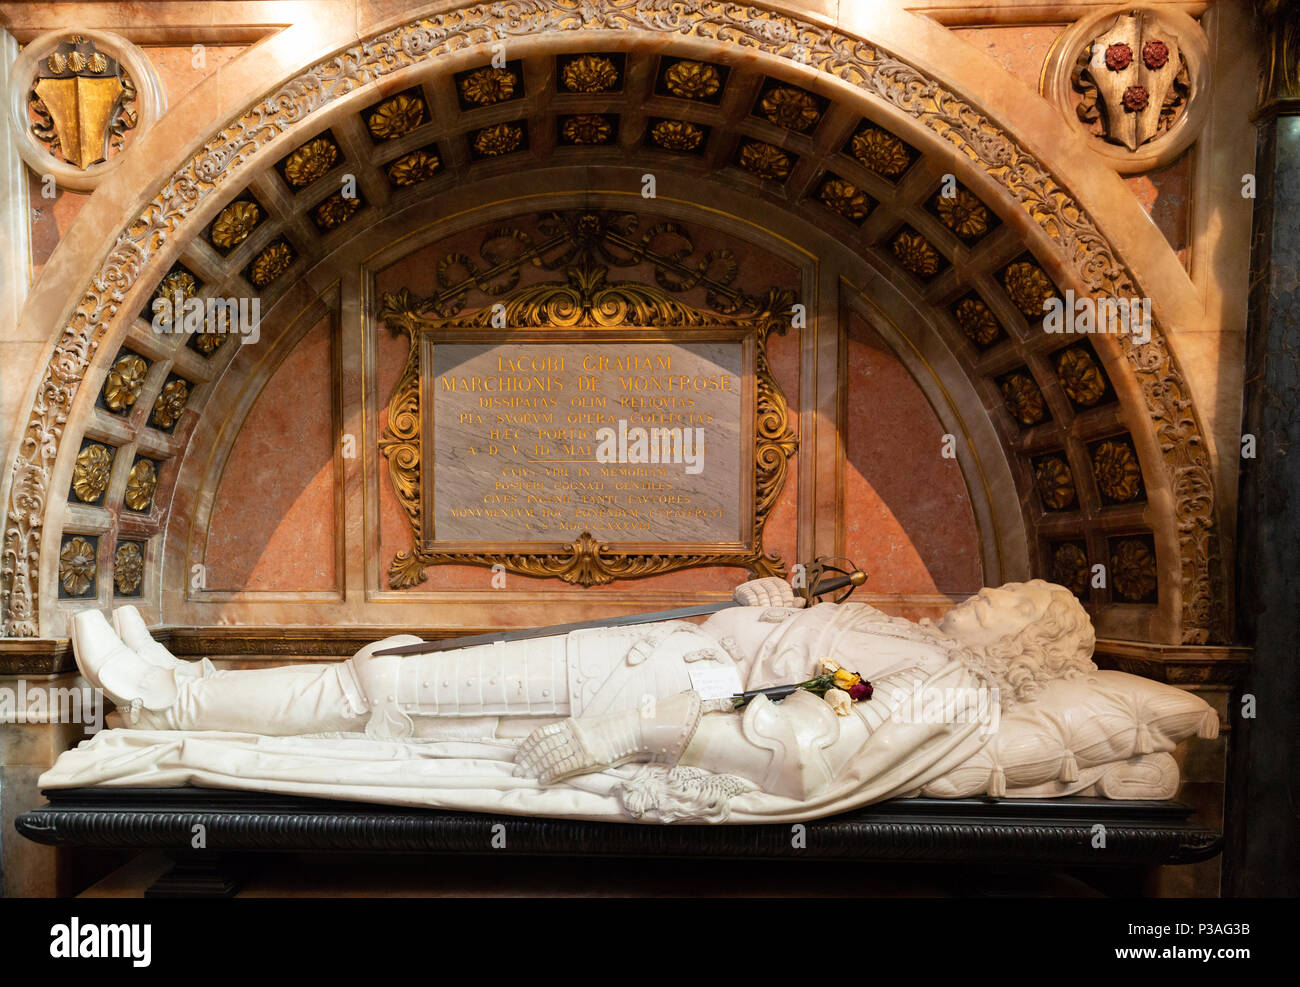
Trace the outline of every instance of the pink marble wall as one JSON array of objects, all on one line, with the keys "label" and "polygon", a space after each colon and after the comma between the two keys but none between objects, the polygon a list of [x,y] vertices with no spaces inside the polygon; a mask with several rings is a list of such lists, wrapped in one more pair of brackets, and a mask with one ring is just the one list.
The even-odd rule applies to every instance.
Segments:
[{"label": "pink marble wall", "polygon": [[1137,175],[1124,176],[1125,183],[1165,237],[1186,269],[1191,262],[1190,231],[1192,164],[1192,152],[1188,150],[1167,166]]},{"label": "pink marble wall", "polygon": [[870,593],[917,594],[974,592],[983,584],[977,533],[966,485],[956,461],[940,456],[944,430],[919,387],[899,361],[872,330],[855,316],[850,321],[848,364],[845,488],[845,549],[849,557],[870,574]]},{"label": "pink marble wall", "polygon": [[323,319],[300,341],[264,387],[245,420],[226,465],[214,505],[205,558],[208,590],[243,591],[326,591],[336,588],[334,428],[332,418],[331,326]]},{"label": "pink marble wall", "polygon": [[988,26],[973,28],[960,28],[953,31],[958,37],[997,60],[1009,73],[1019,79],[1037,93],[1042,67],[1055,40],[1065,30],[1065,25],[1031,25],[1019,24],[1006,26]]}]

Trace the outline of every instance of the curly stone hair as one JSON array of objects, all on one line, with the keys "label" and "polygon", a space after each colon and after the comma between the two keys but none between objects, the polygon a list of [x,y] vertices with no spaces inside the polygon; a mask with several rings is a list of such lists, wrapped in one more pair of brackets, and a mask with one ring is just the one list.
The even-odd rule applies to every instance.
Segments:
[{"label": "curly stone hair", "polygon": [[988,676],[998,688],[1003,711],[1036,697],[1046,683],[1058,678],[1073,679],[1098,670],[1091,658],[1096,638],[1088,613],[1068,588],[1040,580],[1034,580],[1027,584],[1007,584],[1006,589],[1014,589],[1022,585],[1050,586],[1051,601],[1043,614],[1016,633],[1007,635],[985,648],[963,648],[975,658],[973,664]]}]

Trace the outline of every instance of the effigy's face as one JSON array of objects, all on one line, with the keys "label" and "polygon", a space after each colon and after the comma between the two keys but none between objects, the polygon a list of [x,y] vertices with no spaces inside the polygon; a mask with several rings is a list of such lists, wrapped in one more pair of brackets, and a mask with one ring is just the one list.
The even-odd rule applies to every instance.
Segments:
[{"label": "effigy's face", "polygon": [[940,629],[970,647],[983,648],[1007,636],[1016,634],[1043,616],[1051,602],[1052,585],[1040,581],[1025,583],[1012,583],[996,588],[985,588],[949,611],[937,624]]}]

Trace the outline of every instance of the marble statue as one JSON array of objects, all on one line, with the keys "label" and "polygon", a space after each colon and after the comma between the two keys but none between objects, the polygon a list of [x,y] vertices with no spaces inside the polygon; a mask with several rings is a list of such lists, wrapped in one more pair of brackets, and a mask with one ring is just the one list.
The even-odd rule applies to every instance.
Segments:
[{"label": "marble statue", "polygon": [[[1168,798],[1172,747],[1190,735],[1214,736],[1218,718],[1203,701],[1182,691],[1122,673],[1098,671],[1091,659],[1095,638],[1087,613],[1067,589],[1039,580],[983,589],[934,622],[910,622],[856,602],[807,605],[782,579],[764,578],[741,584],[732,606],[698,624],[682,621],[602,628],[411,656],[376,656],[375,651],[420,640],[403,634],[369,645],[345,662],[231,671],[179,660],[155,641],[135,608],[79,613],[73,621],[74,654],[84,677],[117,704],[120,727],[66,755],[41,784],[142,783],[143,772],[115,773],[91,756],[146,736],[168,779],[351,797],[600,818],[608,814],[595,803],[545,797],[546,790],[598,793],[615,800],[626,817],[663,821],[730,818],[725,804],[740,798],[743,818],[807,818],[899,795],[1037,794],[1079,793]],[[384,762],[382,785],[365,774],[345,783],[329,771],[295,777],[293,760],[303,749]],[[799,683],[836,668],[855,673],[872,687],[821,694],[801,689],[775,702],[761,693],[738,709],[731,694]],[[240,753],[186,753],[169,741],[178,731],[191,738],[231,738]],[[412,778],[393,765],[410,759],[419,750],[425,787],[453,794],[413,800]],[[489,780],[475,773],[488,756],[509,763],[509,781],[498,766]],[[477,769],[451,763],[477,757]],[[446,763],[425,763],[431,749]]]}]

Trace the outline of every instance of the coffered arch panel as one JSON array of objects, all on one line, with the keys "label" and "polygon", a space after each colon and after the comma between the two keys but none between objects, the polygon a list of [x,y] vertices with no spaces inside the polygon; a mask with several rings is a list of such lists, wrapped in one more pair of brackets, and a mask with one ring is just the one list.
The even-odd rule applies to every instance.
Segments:
[{"label": "coffered arch panel", "polygon": [[[5,617],[8,634],[35,634],[64,611],[110,598],[111,566],[99,548],[164,530],[165,505],[201,408],[232,357],[152,334],[138,316],[168,275],[207,294],[257,296],[267,314],[298,297],[302,310],[332,284],[331,258],[364,231],[425,205],[446,216],[471,189],[547,180],[543,168],[602,193],[628,195],[654,174],[657,195],[698,205],[703,196],[671,196],[671,182],[763,202],[804,238],[817,226],[861,267],[860,284],[813,285],[820,319],[851,309],[872,322],[911,366],[934,365],[950,409],[984,408],[982,420],[966,415],[965,455],[997,446],[984,467],[988,513],[1018,500],[1021,527],[1005,539],[1001,573],[1017,573],[1018,543],[1031,571],[1061,578],[1100,558],[1125,573],[1126,587],[1082,592],[1117,634],[1159,640],[1203,640],[1215,632],[1209,600],[1218,576],[1215,493],[1206,442],[1160,321],[1179,304],[1163,291],[1161,259],[1143,288],[1084,207],[1022,143],[949,85],[868,41],[773,11],[699,5],[709,16],[680,19],[642,3],[602,11],[557,0],[509,10],[470,8],[399,25],[297,73],[213,135],[186,163],[121,234],[62,327],[6,492]],[[1156,323],[1151,343],[1099,336],[1061,346],[1034,325],[1043,299],[1065,293],[1152,297]],[[113,461],[101,499],[142,486],[137,461],[148,460],[157,479],[142,510],[68,496],[88,441],[106,447]],[[571,89],[565,68],[594,53],[611,64],[618,88]],[[188,420],[157,429],[153,409],[178,378],[188,386]],[[129,370],[140,374],[138,406],[105,408],[105,384]],[[484,72],[495,35],[510,37],[509,84]],[[261,216],[238,241],[214,230],[238,227],[241,200]],[[340,298],[343,327],[371,300]],[[345,176],[355,176],[360,199],[336,199]],[[71,569],[93,577],[79,594],[68,589]],[[957,195],[941,196],[945,175],[956,179]],[[1087,165],[1059,163],[1060,170],[1086,174]],[[125,169],[112,188],[140,177]]]}]

